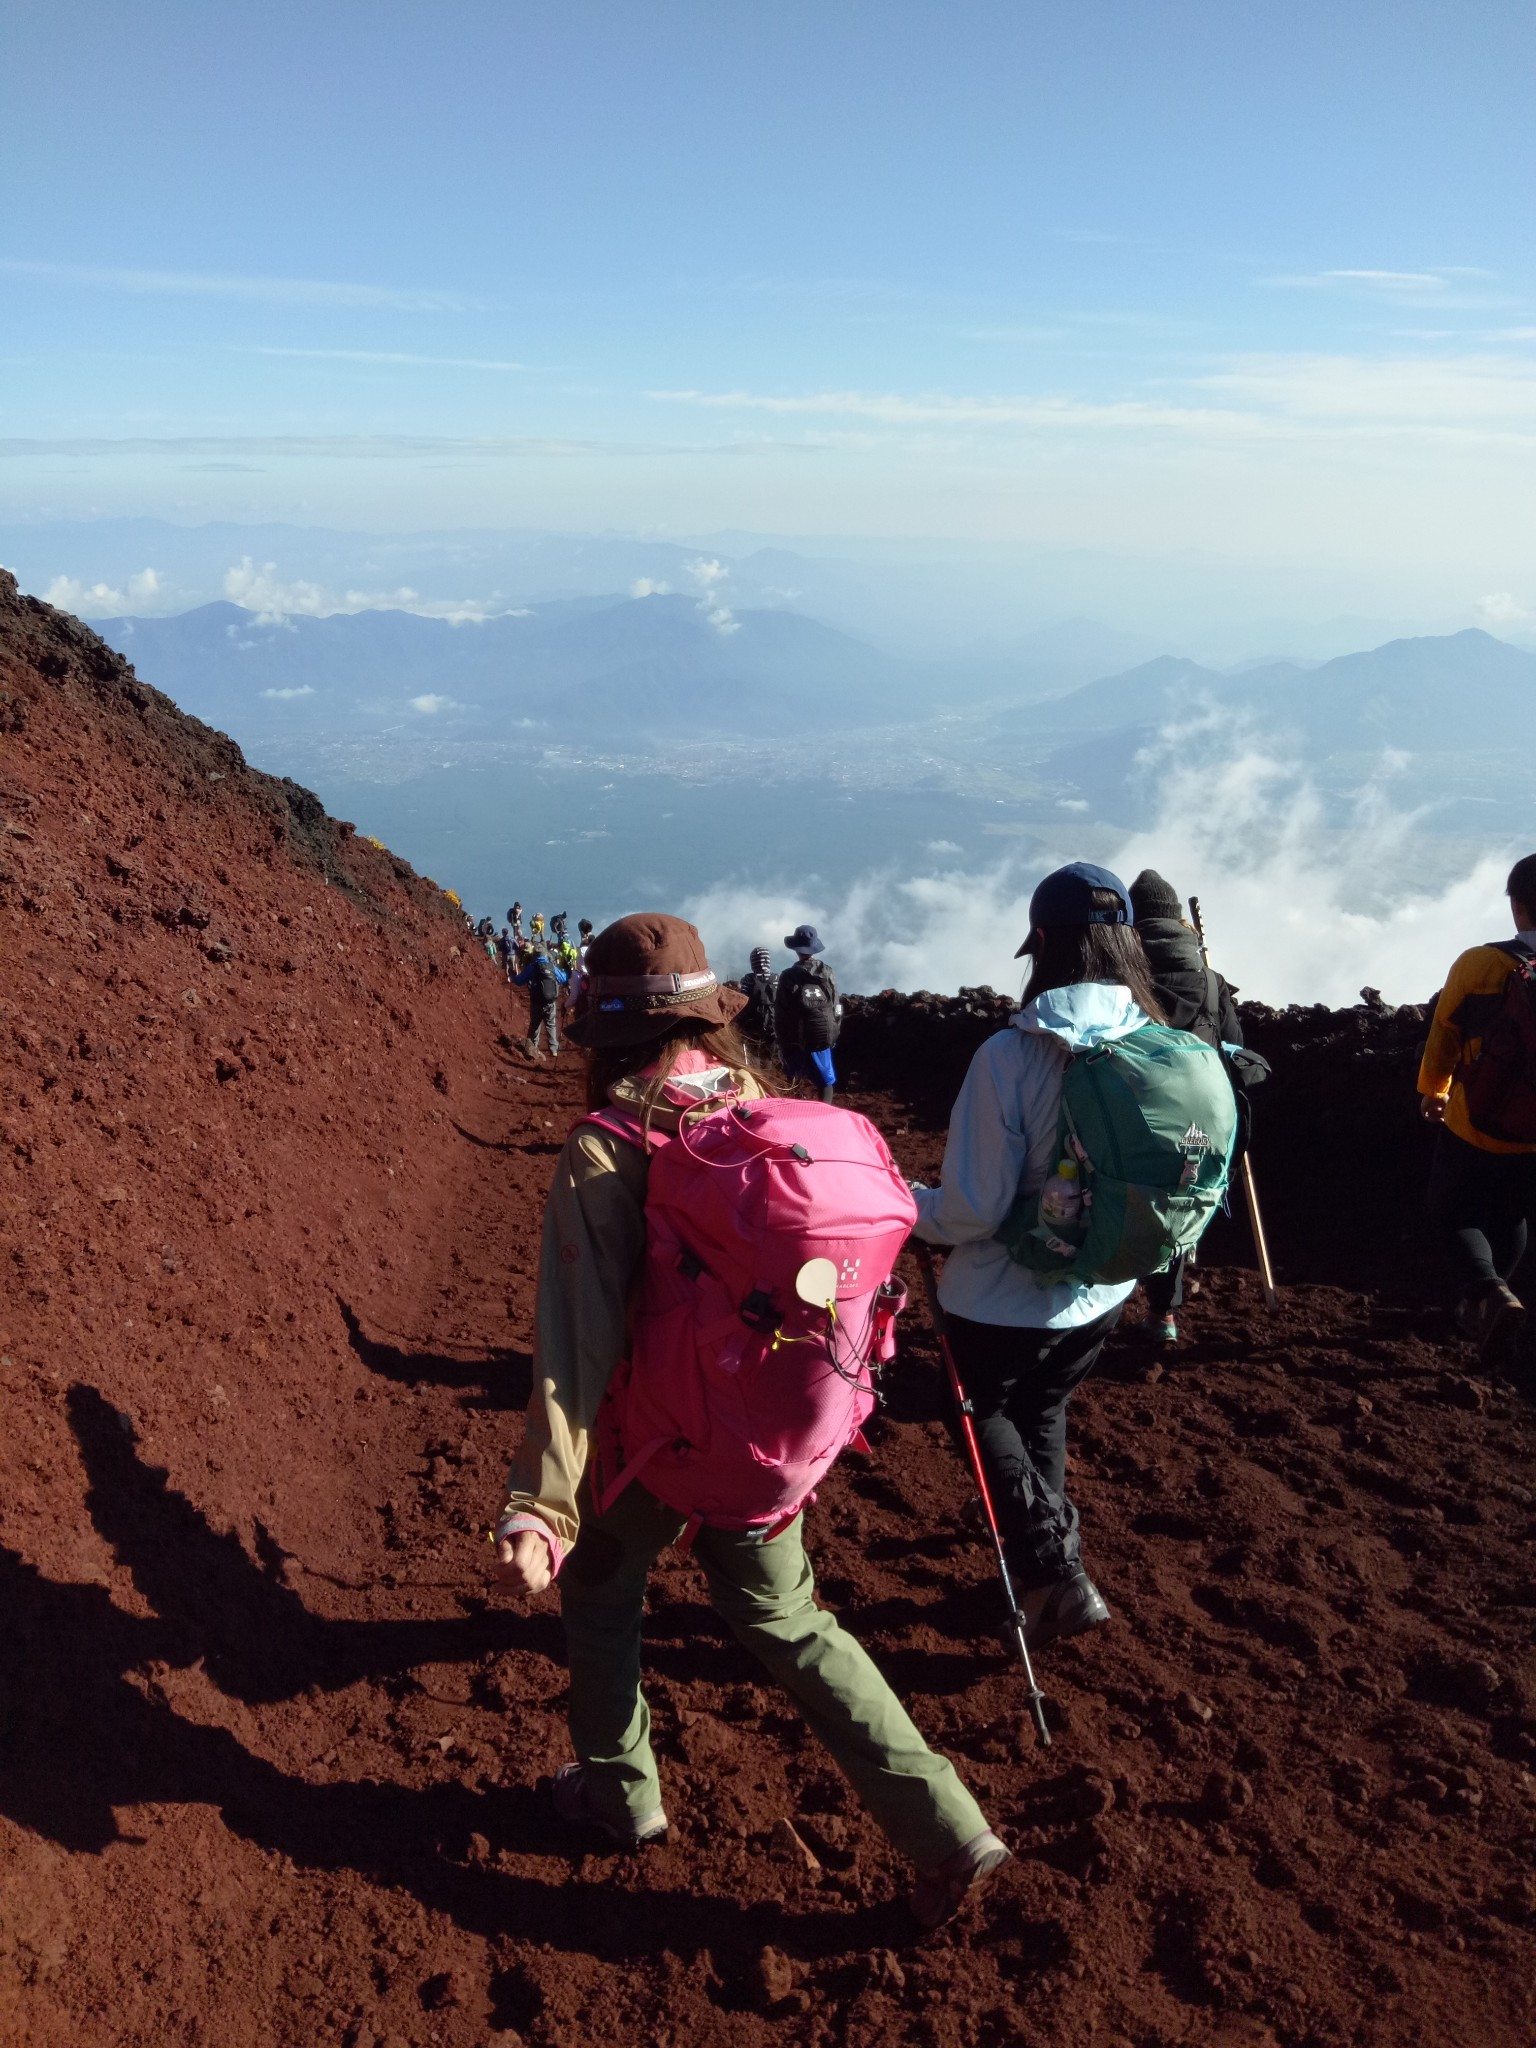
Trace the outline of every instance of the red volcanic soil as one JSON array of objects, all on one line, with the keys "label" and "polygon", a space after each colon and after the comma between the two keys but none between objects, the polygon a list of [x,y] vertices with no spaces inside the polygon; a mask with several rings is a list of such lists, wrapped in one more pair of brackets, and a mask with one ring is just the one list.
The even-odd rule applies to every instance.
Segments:
[{"label": "red volcanic soil", "polygon": [[[530,1065],[509,1044],[524,1019],[439,892],[145,688],[91,634],[0,583],[0,1387],[0,2041],[81,2048],[333,2043],[372,2048],[627,2041],[1175,2048],[1175,2044],[1528,2043],[1536,1956],[1535,1409],[1481,1375],[1433,1312],[1397,1125],[1378,1207],[1306,1172],[1309,1117],[1332,1135],[1401,1087],[1401,1062],[1351,1051],[1352,1022],[1267,1025],[1283,1098],[1267,1189],[1286,1290],[1267,1315],[1235,1227],[1214,1241],[1180,1355],[1160,1370],[1127,1332],[1074,1403],[1072,1483],[1114,1625],[1041,1656],[1056,1743],[1036,1749],[945,1418],[932,1341],[913,1315],[869,1461],[847,1460],[807,1522],[821,1584],[976,1788],[1017,1858],[948,1931],[916,1939],[901,1902],[907,1879],[796,1717],[713,1621],[692,1563],[669,1554],[653,1580],[647,1672],[674,1831],[666,1846],[627,1858],[561,1832],[534,1787],[567,1753],[558,1606],[488,1597],[484,1540],[528,1387],[531,1287],[542,1187],[580,1097],[576,1064]],[[932,1089],[898,1089],[871,1055],[860,1095],[913,1170],[933,1173],[941,1148]],[[1343,1289],[1355,1236],[1368,1292]]]}]

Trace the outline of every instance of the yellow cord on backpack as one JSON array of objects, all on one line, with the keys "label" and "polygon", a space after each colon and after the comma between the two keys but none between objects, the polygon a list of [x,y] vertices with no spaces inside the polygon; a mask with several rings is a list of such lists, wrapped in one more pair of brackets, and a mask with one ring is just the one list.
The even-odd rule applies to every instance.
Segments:
[{"label": "yellow cord on backpack", "polygon": [[[812,1343],[823,1341],[822,1336],[787,1336],[780,1330],[776,1330],[770,1350],[775,1352],[781,1344]],[[829,1326],[825,1340],[835,1344],[835,1330],[839,1320],[834,1298],[825,1304]]]}]

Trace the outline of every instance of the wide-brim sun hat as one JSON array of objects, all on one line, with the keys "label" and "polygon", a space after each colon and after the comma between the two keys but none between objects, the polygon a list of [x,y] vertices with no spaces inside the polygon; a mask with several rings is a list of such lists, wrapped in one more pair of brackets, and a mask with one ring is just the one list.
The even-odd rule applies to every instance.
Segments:
[{"label": "wide-brim sun hat", "polygon": [[638,913],[616,920],[591,940],[586,955],[587,980],[579,1004],[566,1025],[568,1040],[585,1048],[631,1045],[666,1036],[674,1024],[692,1019],[719,1026],[732,1021],[746,1005],[747,998],[738,990],[721,985],[710,966],[699,933],[691,923],[663,913]]},{"label": "wide-brim sun hat", "polygon": [[815,955],[821,954],[825,949],[813,925],[801,924],[795,931],[784,939],[783,944],[788,950]]},{"label": "wide-brim sun hat", "polygon": [[[1080,862],[1063,867],[1044,877],[1031,898],[1029,913],[1029,934],[1015,954],[1016,959],[1034,954],[1037,933],[1057,927],[1097,924],[1134,925],[1135,918],[1127,886],[1111,871],[1090,863]],[[1100,892],[1112,893],[1118,900],[1114,907],[1100,906],[1093,899]]]}]

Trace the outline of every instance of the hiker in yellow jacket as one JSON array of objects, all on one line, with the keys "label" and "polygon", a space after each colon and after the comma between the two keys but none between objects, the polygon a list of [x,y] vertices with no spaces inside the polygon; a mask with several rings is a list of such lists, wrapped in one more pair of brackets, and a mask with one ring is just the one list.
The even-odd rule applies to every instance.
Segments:
[{"label": "hiker in yellow jacket", "polygon": [[[1443,1236],[1460,1284],[1455,1320],[1486,1362],[1497,1364],[1507,1355],[1520,1332],[1526,1310],[1509,1283],[1526,1252],[1530,1222],[1536,1217],[1536,1143],[1508,1141],[1477,1127],[1468,1097],[1465,1074],[1482,1050],[1484,1036],[1503,1009],[1510,975],[1525,958],[1536,956],[1536,856],[1517,861],[1506,883],[1515,931],[1514,940],[1475,945],[1455,959],[1436,1005],[1417,1082],[1422,1116],[1440,1126],[1430,1182],[1430,1213]],[[1535,1072],[1527,1085],[1536,1094]]]}]

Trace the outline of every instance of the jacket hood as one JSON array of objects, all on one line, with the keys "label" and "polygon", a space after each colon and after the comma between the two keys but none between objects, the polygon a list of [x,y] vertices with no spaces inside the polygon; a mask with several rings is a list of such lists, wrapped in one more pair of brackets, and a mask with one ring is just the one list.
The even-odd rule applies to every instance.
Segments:
[{"label": "jacket hood", "polygon": [[1119,1040],[1144,1027],[1150,1021],[1123,984],[1084,982],[1048,990],[1014,1015],[1012,1025],[1023,1032],[1057,1037],[1075,1051]]}]

